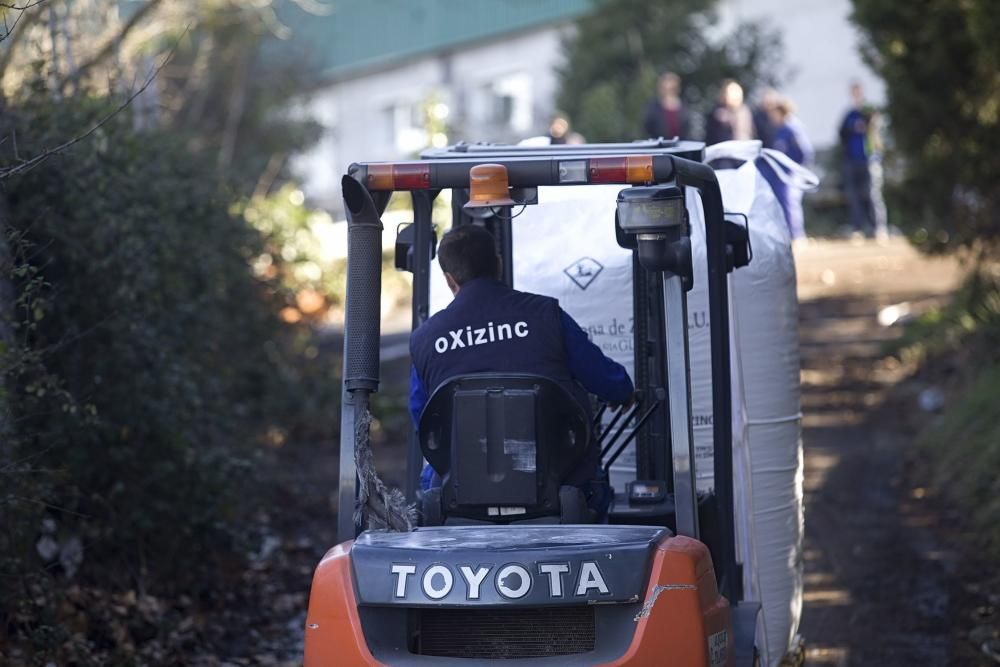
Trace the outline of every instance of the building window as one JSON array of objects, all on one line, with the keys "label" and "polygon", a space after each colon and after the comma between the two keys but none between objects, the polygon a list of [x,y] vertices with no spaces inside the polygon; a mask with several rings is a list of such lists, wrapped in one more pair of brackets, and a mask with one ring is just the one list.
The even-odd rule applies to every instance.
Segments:
[{"label": "building window", "polygon": [[494,90],[491,93],[492,101],[492,107],[491,122],[507,127],[511,126],[514,117],[515,101],[514,96],[507,94],[499,93]]},{"label": "building window", "polygon": [[532,103],[531,76],[526,73],[514,73],[499,77],[481,87],[485,113],[482,120],[495,128],[512,133],[524,133],[530,130],[532,125]]},{"label": "building window", "polygon": [[427,132],[424,126],[423,112],[420,104],[408,102],[397,102],[384,109],[384,124],[388,141],[399,153],[405,154],[420,150],[428,144]]}]

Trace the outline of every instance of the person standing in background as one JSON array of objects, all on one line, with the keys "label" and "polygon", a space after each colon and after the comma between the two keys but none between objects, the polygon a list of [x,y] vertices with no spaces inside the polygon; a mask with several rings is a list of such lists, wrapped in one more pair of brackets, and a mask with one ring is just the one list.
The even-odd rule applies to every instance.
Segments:
[{"label": "person standing in background", "polygon": [[[799,119],[794,115],[795,108],[792,102],[786,98],[778,98],[770,108],[769,115],[770,124],[774,128],[773,141],[773,148],[783,153],[798,164],[805,166],[810,165],[814,157],[814,150]],[[793,183],[784,182],[771,172],[773,179],[765,171],[765,177],[771,184],[784,212],[792,240],[796,241],[806,238],[804,224],[803,191]]]},{"label": "person standing in background", "polygon": [[726,79],[722,84],[719,100],[715,108],[707,117],[706,128],[706,144],[713,144],[729,140],[746,140],[754,138],[753,121],[752,114],[748,106],[744,102],[744,95],[742,87],[734,79]]},{"label": "person standing in background", "polygon": [[872,209],[871,190],[872,186],[867,145],[869,120],[863,109],[864,101],[863,91],[860,83],[854,82],[850,87],[852,106],[845,115],[839,129],[840,141],[843,152],[843,178],[845,194],[848,204],[850,224],[855,235],[871,236],[874,228]]},{"label": "person standing in background", "polygon": [[761,95],[757,107],[752,111],[753,116],[754,130],[757,138],[761,141],[764,148],[774,148],[774,135],[775,129],[770,118],[770,112],[779,102],[781,97],[777,91],[773,88],[766,88]]},{"label": "person standing in background", "polygon": [[665,72],[657,80],[657,96],[648,102],[643,111],[642,122],[643,129],[647,137],[654,138],[663,138],[686,137],[689,131],[685,110],[680,98],[681,84],[681,78],[673,72]]},{"label": "person standing in background", "polygon": [[548,132],[548,136],[550,141],[550,145],[558,145],[567,143],[567,136],[570,131],[570,122],[567,116],[560,112],[556,112],[551,119]]}]

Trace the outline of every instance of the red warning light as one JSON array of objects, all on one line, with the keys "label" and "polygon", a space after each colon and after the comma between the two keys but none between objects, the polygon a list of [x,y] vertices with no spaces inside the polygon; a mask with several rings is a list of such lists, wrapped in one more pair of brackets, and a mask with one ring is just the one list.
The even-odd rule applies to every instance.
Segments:
[{"label": "red warning light", "polygon": [[418,190],[430,188],[430,164],[422,164],[404,163],[398,164],[385,163],[368,165],[367,186],[370,191]]},{"label": "red warning light", "polygon": [[589,163],[589,183],[623,183],[636,184],[653,182],[653,171],[652,156],[644,156],[610,157],[590,158]]}]

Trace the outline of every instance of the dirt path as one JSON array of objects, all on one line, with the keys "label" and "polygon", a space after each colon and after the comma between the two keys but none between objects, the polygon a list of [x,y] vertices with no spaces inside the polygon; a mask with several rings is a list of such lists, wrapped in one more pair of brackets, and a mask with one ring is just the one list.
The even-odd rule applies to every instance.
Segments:
[{"label": "dirt path", "polygon": [[[917,410],[915,397],[900,389],[907,370],[885,358],[884,344],[902,333],[900,328],[880,326],[877,318],[880,308],[907,301],[915,313],[944,301],[960,280],[956,265],[944,260],[928,261],[902,241],[886,245],[821,242],[798,250],[804,428],[806,525],[804,610],[800,631],[807,644],[807,666],[982,665],[956,637],[959,615],[965,613],[961,597],[962,563],[941,533],[941,512],[915,487],[905,464],[913,434],[904,413]],[[302,460],[295,465],[297,505],[307,505],[314,517],[321,517],[325,530],[309,536],[308,547],[303,549],[298,580],[288,588],[299,592],[307,590],[312,565],[332,542],[331,483],[336,467],[335,442],[301,449]],[[376,429],[377,455],[386,480],[397,485],[403,449],[389,446],[384,430],[393,430],[388,422]],[[405,393],[386,390],[381,412],[405,421]],[[285,657],[297,655],[301,647],[301,614],[288,621]],[[387,364],[387,386],[405,385],[406,360]],[[316,474],[301,475],[305,467]]]},{"label": "dirt path", "polygon": [[899,327],[885,327],[877,320],[880,308],[905,301],[917,312],[945,299],[960,277],[956,265],[943,260],[929,261],[900,241],[885,246],[827,242],[806,247],[798,253],[804,426],[806,535],[804,612],[800,632],[806,641],[808,665],[942,665],[967,664],[952,632],[958,610],[956,571],[962,563],[934,528],[941,516],[907,474],[906,462],[912,437],[905,412],[918,409],[913,387],[900,388],[907,371],[885,355],[885,343],[902,333]]}]

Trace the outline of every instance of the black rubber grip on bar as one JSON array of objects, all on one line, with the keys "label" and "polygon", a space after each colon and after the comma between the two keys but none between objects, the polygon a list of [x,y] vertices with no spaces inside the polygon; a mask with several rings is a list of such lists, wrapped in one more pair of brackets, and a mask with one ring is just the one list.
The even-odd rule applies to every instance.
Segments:
[{"label": "black rubber grip on bar", "polygon": [[379,382],[380,348],[381,272],[382,265],[381,248],[382,223],[371,195],[356,179],[346,176],[341,180],[348,223],[348,255],[344,355],[344,382],[346,391],[360,390],[377,391]]}]

